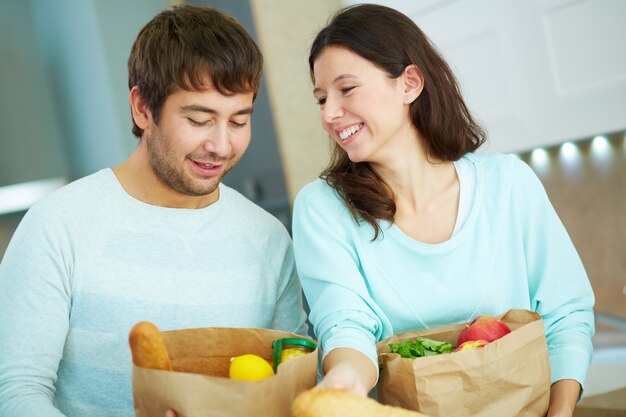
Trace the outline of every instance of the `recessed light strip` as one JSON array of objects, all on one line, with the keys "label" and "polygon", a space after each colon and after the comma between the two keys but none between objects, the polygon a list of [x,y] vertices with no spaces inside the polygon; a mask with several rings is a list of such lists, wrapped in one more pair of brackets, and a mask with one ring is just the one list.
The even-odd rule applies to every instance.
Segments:
[{"label": "recessed light strip", "polygon": [[35,202],[51,192],[67,184],[67,179],[61,177],[49,179],[33,181],[29,182],[0,187],[0,215],[28,210]]}]

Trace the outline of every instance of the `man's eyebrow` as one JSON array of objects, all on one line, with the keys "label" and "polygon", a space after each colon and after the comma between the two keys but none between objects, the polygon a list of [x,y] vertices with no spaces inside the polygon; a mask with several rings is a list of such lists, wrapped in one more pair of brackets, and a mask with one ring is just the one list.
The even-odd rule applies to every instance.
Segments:
[{"label": "man's eyebrow", "polygon": [[[348,74],[342,74],[337,77],[333,80],[331,84],[334,84],[344,79],[351,78],[357,78],[357,76],[352,74],[346,73]],[[316,88],[312,91],[314,95],[320,91],[322,90],[320,88]]]},{"label": "man's eyebrow", "polygon": [[[181,110],[186,111],[201,112],[210,114],[214,115],[218,115],[219,113],[217,110],[204,106],[196,104],[186,105],[181,107]],[[244,115],[253,113],[253,106],[249,106],[238,111],[232,115]]]}]

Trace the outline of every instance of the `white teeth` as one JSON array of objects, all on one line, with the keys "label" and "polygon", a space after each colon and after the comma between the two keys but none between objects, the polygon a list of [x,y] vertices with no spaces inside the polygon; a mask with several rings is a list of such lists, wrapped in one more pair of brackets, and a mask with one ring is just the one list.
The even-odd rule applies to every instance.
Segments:
[{"label": "white teeth", "polygon": [[339,133],[339,136],[341,140],[345,140],[351,136],[359,130],[362,126],[362,124],[358,124],[360,125],[354,125],[350,127],[345,129]]}]

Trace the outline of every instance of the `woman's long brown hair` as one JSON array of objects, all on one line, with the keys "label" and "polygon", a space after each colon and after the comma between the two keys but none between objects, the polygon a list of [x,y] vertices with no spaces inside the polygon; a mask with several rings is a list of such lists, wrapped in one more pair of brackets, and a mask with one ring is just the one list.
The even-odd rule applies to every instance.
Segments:
[{"label": "woman's long brown hair", "polygon": [[[384,6],[367,4],[344,8],[334,15],[327,26],[318,33],[312,45],[309,57],[309,62],[312,79],[314,62],[325,48],[331,46],[340,46],[348,49],[378,66],[391,78],[398,78],[408,65],[416,64],[424,75],[424,87],[422,93],[410,106],[410,119],[422,138],[429,157],[447,161],[456,161],[468,152],[473,152],[485,142],[485,131],[474,119],[465,104],[453,72],[426,36],[412,20],[400,12]],[[396,210],[396,206],[392,190],[367,162],[352,163],[345,151],[335,143],[333,147],[329,164],[321,174],[322,178],[340,194],[356,222],[366,221],[374,228],[374,240],[382,233],[378,220],[393,222]]]}]

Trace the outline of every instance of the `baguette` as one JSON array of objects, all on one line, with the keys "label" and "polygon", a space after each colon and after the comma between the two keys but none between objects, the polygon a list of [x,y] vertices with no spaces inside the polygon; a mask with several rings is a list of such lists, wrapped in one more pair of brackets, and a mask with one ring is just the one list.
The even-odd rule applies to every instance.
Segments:
[{"label": "baguette", "polygon": [[397,407],[381,404],[372,399],[364,397],[348,392],[339,390],[319,389],[312,389],[303,392],[297,396],[292,405],[292,410],[295,417],[428,417],[421,413]]},{"label": "baguette", "polygon": [[161,334],[158,328],[150,322],[146,321],[141,321],[134,325],[129,334],[129,341],[133,363],[137,366],[145,368],[164,370],[173,370],[168,353]]}]

